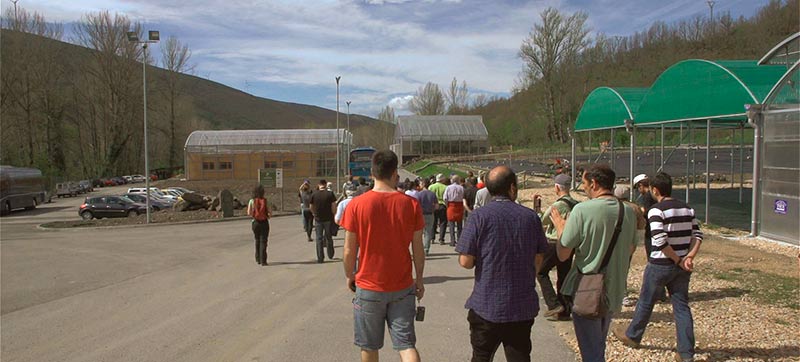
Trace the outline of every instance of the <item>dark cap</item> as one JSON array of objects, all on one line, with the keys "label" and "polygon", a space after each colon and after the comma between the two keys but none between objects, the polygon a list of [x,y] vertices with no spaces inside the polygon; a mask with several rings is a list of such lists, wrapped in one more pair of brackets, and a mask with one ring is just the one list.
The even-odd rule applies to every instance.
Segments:
[{"label": "dark cap", "polygon": [[563,187],[566,189],[570,189],[571,177],[565,174],[560,174],[555,176],[554,181],[555,184]]}]

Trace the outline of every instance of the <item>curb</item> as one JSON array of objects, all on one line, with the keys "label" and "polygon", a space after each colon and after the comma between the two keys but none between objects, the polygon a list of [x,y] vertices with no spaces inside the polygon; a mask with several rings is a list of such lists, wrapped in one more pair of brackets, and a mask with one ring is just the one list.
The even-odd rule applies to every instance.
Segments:
[{"label": "curb", "polygon": [[[250,216],[234,216],[236,217],[213,219],[193,220],[173,222],[143,224],[99,226],[69,227],[46,227],[40,224],[35,227],[39,230],[51,232],[66,231],[85,230],[108,229],[121,229],[128,228],[151,227],[179,225],[224,222],[236,221],[250,219]],[[273,218],[283,217],[295,215],[295,216],[300,214],[288,212],[273,216]]]}]

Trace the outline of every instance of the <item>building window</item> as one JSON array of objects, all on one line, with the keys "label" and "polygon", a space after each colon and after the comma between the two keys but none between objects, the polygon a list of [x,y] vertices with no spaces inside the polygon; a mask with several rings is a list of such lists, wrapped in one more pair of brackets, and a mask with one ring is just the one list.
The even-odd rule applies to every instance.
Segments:
[{"label": "building window", "polygon": [[335,159],[323,159],[321,160],[317,160],[317,165],[316,176],[329,176],[335,174],[335,169],[336,163]]},{"label": "building window", "polygon": [[289,169],[294,168],[294,161],[283,161],[282,163],[282,167],[285,169]]},{"label": "building window", "polygon": [[267,169],[273,169],[278,168],[278,165],[276,161],[265,161],[264,164],[264,168]]},{"label": "building window", "polygon": [[219,169],[222,170],[228,170],[232,169],[232,162],[231,162],[221,161],[223,162],[219,162]]},{"label": "building window", "polygon": [[215,168],[215,163],[213,162],[203,162],[203,170],[214,170]]}]

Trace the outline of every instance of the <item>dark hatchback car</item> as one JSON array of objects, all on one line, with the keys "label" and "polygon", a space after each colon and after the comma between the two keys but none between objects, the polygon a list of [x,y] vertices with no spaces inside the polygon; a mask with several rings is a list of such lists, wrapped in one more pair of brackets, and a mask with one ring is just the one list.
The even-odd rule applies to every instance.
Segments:
[{"label": "dark hatchback car", "polygon": [[124,196],[106,196],[102,197],[87,197],[85,201],[79,208],[79,214],[82,219],[87,220],[94,218],[100,219],[106,217],[132,217],[146,212],[146,208],[145,204],[135,202]]},{"label": "dark hatchback car", "polygon": [[[172,207],[172,204],[164,201],[160,199],[155,199],[157,198],[151,196],[150,203],[152,210],[157,211],[169,209]],[[146,197],[144,194],[129,193],[122,195],[128,198],[137,203],[146,204]]]}]

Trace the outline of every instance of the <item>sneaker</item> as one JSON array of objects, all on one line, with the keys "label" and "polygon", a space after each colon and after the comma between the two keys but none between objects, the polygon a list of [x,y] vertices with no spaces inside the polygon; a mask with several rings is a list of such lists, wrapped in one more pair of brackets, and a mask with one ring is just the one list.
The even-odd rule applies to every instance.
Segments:
[{"label": "sneaker", "polygon": [[632,307],[636,305],[637,303],[637,298],[633,297],[625,297],[622,302],[623,306],[628,307]]},{"label": "sneaker", "polygon": [[624,326],[620,325],[616,325],[612,327],[612,334],[620,341],[625,345],[632,348],[640,348],[640,343],[633,340],[626,335],[626,330]]},{"label": "sneaker", "polygon": [[676,352],[675,355],[675,361],[678,362],[694,362],[694,359],[692,358],[684,358],[679,354],[681,353]]},{"label": "sneaker", "polygon": [[549,309],[548,311],[544,313],[544,317],[548,318],[548,321],[550,317],[556,316],[561,313],[565,310],[563,306],[562,305],[558,305],[558,306],[552,309]]}]

